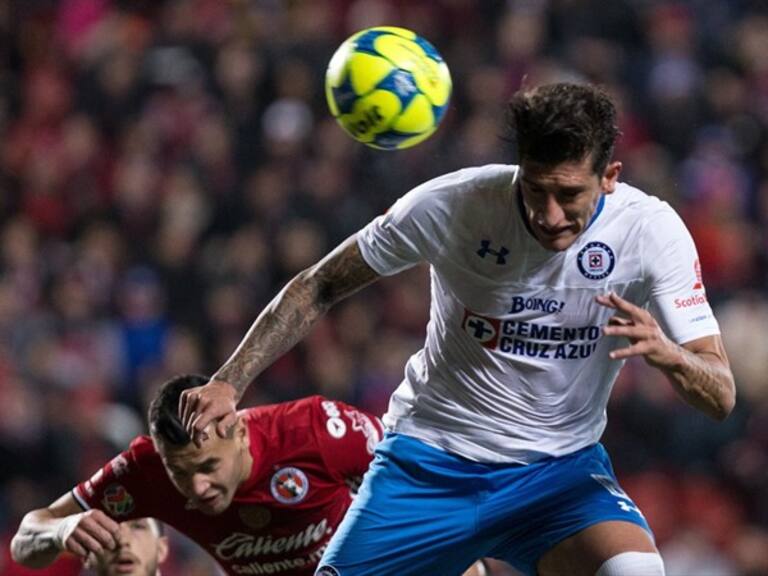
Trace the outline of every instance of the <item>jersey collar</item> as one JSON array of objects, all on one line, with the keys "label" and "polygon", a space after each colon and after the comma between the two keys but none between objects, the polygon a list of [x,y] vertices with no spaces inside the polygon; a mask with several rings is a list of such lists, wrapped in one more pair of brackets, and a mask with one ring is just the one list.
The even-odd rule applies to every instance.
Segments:
[{"label": "jersey collar", "polygon": [[600,197],[598,203],[594,212],[585,230],[585,231],[589,229],[596,220],[600,214],[603,210],[605,204],[606,194],[602,193]]}]

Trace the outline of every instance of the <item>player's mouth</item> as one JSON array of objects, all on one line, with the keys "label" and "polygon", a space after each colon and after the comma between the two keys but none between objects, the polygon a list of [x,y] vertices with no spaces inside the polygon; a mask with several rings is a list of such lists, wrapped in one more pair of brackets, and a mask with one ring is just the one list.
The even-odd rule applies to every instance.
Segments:
[{"label": "player's mouth", "polygon": [[130,554],[121,554],[117,559],[112,562],[112,564],[117,574],[131,574],[138,569],[140,564],[137,558]]},{"label": "player's mouth", "polygon": [[548,240],[552,240],[558,238],[567,234],[572,231],[572,226],[556,227],[554,228],[546,227],[540,224],[537,224],[537,228],[542,237]]},{"label": "player's mouth", "polygon": [[213,494],[197,500],[197,508],[201,510],[206,512],[211,511],[215,511],[223,498],[223,493],[217,492]]},{"label": "player's mouth", "polygon": [[185,508],[189,510],[198,510],[204,512],[209,512],[215,509],[215,507],[219,500],[223,496],[223,492],[218,492],[202,497],[192,497],[188,499]]}]

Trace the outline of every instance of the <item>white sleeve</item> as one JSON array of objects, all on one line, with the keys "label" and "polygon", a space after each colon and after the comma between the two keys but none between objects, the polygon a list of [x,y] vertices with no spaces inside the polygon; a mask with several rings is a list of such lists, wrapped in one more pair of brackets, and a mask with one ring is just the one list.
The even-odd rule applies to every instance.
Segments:
[{"label": "white sleeve", "polygon": [[448,220],[450,179],[450,175],[440,177],[418,186],[399,199],[385,214],[376,218],[358,233],[357,240],[361,253],[366,262],[380,275],[392,275],[412,267],[422,261],[433,263],[441,251],[444,244],[445,224]]},{"label": "white sleeve", "polygon": [[644,255],[645,265],[650,281],[650,310],[669,338],[680,345],[702,337],[721,333],[708,301],[702,279],[697,250],[690,234],[680,217],[670,207],[664,210],[656,213],[646,227],[646,249]]}]

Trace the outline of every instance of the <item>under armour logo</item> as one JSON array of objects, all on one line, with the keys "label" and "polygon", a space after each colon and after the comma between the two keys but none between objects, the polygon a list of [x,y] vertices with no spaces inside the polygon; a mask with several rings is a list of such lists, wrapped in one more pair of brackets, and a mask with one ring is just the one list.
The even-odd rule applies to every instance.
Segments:
[{"label": "under armour logo", "polygon": [[496,264],[501,265],[506,264],[506,257],[509,253],[509,250],[502,245],[498,251],[491,248],[490,245],[491,244],[490,240],[481,240],[481,247],[476,253],[483,258],[485,258],[486,254],[490,254],[496,257]]}]

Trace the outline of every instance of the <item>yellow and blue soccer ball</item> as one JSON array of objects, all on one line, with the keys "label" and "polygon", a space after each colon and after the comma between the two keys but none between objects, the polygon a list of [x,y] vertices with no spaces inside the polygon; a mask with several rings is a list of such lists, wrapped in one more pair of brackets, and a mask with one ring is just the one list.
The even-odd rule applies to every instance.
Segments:
[{"label": "yellow and blue soccer ball", "polygon": [[424,140],[434,133],[447,110],[452,87],[449,69],[441,56],[429,42],[410,30],[396,27],[375,27],[360,31],[349,38],[338,48],[329,63],[325,85],[327,99],[331,112],[345,131],[355,139],[374,148],[388,150],[408,148]]}]

